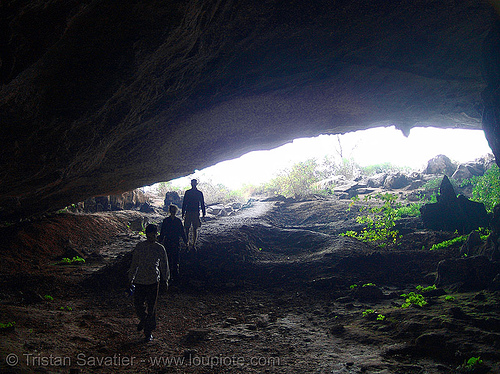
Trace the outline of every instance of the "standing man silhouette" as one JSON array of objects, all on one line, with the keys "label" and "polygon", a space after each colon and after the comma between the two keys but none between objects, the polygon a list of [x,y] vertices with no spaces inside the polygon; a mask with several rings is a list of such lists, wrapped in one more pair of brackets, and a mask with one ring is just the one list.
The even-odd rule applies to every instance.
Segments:
[{"label": "standing man silhouette", "polygon": [[198,183],[196,179],[191,179],[191,185],[193,187],[185,192],[183,201],[182,206],[182,217],[184,220],[184,225],[186,236],[189,242],[189,232],[191,225],[193,228],[193,237],[192,248],[195,249],[195,247],[197,236],[197,230],[201,225],[200,214],[199,216],[200,207],[204,218],[206,213],[203,193],[196,188]]},{"label": "standing man silhouette", "polygon": [[183,225],[181,220],[176,217],[178,209],[177,205],[171,204],[169,208],[170,215],[162,221],[160,233],[159,242],[162,243],[166,250],[170,269],[172,282],[178,283],[179,278],[180,252],[179,240],[181,237],[183,241],[187,246],[187,239]]}]

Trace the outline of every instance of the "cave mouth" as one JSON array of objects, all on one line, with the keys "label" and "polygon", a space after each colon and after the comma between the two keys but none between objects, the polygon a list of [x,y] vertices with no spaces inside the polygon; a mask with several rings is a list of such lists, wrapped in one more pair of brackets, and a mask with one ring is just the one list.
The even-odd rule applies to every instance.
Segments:
[{"label": "cave mouth", "polygon": [[[258,150],[247,153],[237,158],[220,162],[212,166],[195,171],[189,175],[171,180],[170,184],[174,187],[188,188],[192,177],[217,185],[221,185],[231,190],[237,190],[247,185],[260,185],[268,182],[279,174],[288,171],[294,164],[315,158],[320,163],[327,157],[333,162],[339,163],[351,160],[361,167],[388,164],[417,171],[423,170],[429,160],[441,154],[447,156],[457,164],[471,162],[492,152],[482,130],[449,128],[421,127],[413,128],[408,136],[404,136],[402,132],[393,126],[389,127],[379,127],[340,134],[327,134],[306,138],[297,138],[284,145],[268,150]],[[157,187],[159,183],[142,188],[148,191]]]}]

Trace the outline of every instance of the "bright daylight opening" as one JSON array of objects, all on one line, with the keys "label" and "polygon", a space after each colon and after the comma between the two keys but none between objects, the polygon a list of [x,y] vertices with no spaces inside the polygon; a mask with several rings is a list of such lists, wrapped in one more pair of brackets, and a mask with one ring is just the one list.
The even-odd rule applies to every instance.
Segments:
[{"label": "bright daylight opening", "polygon": [[278,173],[290,168],[295,164],[314,158],[320,163],[327,157],[332,161],[351,160],[361,167],[387,163],[399,167],[407,167],[417,171],[422,170],[433,157],[442,154],[459,163],[472,161],[491,152],[483,131],[479,130],[427,128],[413,128],[409,137],[405,137],[401,132],[393,127],[383,127],[337,135],[322,135],[317,137],[296,139],[292,142],[272,150],[250,152],[237,159],[225,161],[208,168],[197,171],[191,175],[171,181],[173,187],[188,187],[191,177],[217,185],[221,184],[231,190],[237,190],[246,185],[261,185],[276,177]]}]

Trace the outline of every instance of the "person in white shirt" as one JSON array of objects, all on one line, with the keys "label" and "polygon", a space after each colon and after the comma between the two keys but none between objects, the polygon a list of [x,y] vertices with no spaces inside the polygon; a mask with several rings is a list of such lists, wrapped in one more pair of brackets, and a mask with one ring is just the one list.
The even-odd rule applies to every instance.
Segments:
[{"label": "person in white shirt", "polygon": [[130,284],[135,286],[134,299],[134,303],[135,309],[140,321],[137,327],[138,331],[144,330],[145,341],[151,341],[153,337],[151,333],[156,327],[156,315],[155,313],[160,282],[163,279],[167,286],[170,276],[169,266],[165,248],[161,244],[156,241],[158,233],[157,225],[151,224],[146,227],[146,234],[147,240],[139,242],[136,246],[133,253],[132,260],[128,275]]}]

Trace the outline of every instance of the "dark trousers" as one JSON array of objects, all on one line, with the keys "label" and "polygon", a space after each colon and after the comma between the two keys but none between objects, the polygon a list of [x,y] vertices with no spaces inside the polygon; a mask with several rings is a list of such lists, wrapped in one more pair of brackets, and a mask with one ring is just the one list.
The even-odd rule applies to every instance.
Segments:
[{"label": "dark trousers", "polygon": [[180,250],[179,246],[171,245],[165,245],[166,252],[168,257],[169,267],[171,274],[172,281],[177,281],[179,277],[180,257]]},{"label": "dark trousers", "polygon": [[143,327],[146,335],[150,334],[156,327],[156,320],[155,307],[156,301],[158,294],[158,282],[150,285],[135,284],[134,303],[135,309],[138,316],[140,320],[140,323]]}]

